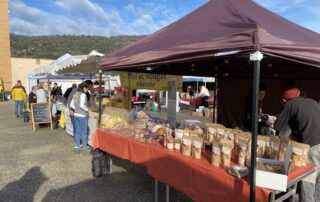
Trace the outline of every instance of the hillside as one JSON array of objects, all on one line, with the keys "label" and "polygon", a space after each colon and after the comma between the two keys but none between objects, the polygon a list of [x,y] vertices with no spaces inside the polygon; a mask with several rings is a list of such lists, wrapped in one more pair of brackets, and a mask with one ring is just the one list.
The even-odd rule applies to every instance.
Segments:
[{"label": "hillside", "polygon": [[131,43],[143,38],[145,36],[115,36],[111,37],[91,36],[62,35],[50,36],[25,36],[10,34],[11,39],[11,57],[38,58],[55,59],[61,56],[66,53],[74,55],[80,55],[87,54],[94,49],[102,53],[110,53],[114,51],[130,44]]}]

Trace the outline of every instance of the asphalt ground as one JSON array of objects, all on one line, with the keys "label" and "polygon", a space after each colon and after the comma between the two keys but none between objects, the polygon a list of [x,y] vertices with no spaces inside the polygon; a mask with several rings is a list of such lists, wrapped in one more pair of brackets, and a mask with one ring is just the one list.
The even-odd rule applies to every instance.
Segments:
[{"label": "asphalt ground", "polygon": [[[141,202],[150,202],[154,201],[154,179],[147,175],[146,168],[138,165],[134,165],[127,161],[116,158],[113,158],[113,174],[97,178],[93,177],[91,171],[91,155],[78,152],[74,149],[73,138],[65,133],[63,129],[57,129],[52,131],[48,128],[44,128],[38,129],[35,134],[31,129],[29,123],[24,123],[22,119],[17,119],[14,115],[14,103],[11,101],[7,102],[0,102],[0,202],[10,202],[53,201],[101,202],[103,201],[118,202],[126,201]],[[187,202],[193,200],[183,194],[171,189],[170,192],[170,201],[176,201]],[[165,185],[160,182],[159,189],[159,201],[165,201]]]}]

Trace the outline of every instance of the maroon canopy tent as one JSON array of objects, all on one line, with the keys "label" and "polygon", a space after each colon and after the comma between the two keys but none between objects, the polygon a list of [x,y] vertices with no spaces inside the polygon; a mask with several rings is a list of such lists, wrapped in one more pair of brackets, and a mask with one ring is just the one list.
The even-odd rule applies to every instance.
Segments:
[{"label": "maroon canopy tent", "polygon": [[[155,33],[127,47],[101,58],[101,70],[106,71],[112,70],[169,74],[214,76],[219,78],[219,84],[222,88],[219,92],[219,117],[222,122],[228,126],[240,124],[242,105],[236,100],[244,100],[253,78],[253,112],[252,117],[257,117],[257,96],[259,87],[260,75],[279,91],[273,94],[272,100],[280,100],[280,90],[284,79],[302,79],[305,86],[319,86],[320,70],[320,35],[314,32],[293,23],[261,7],[250,0],[212,0],[195,11]],[[255,119],[252,124],[252,131],[251,186],[252,184],[250,200],[254,202],[257,120]],[[312,90],[314,98],[320,99],[319,93]],[[249,59],[249,55],[255,53],[254,58]],[[259,53],[263,53],[263,59],[259,58]],[[276,104],[271,101],[268,106]],[[278,82],[280,86],[274,86]],[[260,73],[260,63],[262,67]]]},{"label": "maroon canopy tent", "polygon": [[[215,71],[213,65],[221,66],[226,66],[225,68],[235,67],[235,72],[234,76],[243,76],[252,74],[252,69],[247,69],[253,65],[248,64],[248,57],[243,55],[259,50],[266,56],[263,61],[267,64],[272,62],[273,66],[265,70],[262,75],[271,75],[301,77],[301,70],[297,67],[306,65],[320,68],[320,35],[314,32],[293,23],[261,7],[250,0],[215,0],[209,2],[195,11],[172,24],[149,36],[127,47],[101,58],[101,65],[103,70],[115,70],[146,71],[146,67],[153,67],[153,72],[166,72],[172,74],[206,75]],[[303,74],[314,77],[319,75],[319,70],[315,76],[311,68],[307,71],[303,68]],[[225,65],[225,58],[233,58]],[[238,75],[239,69],[246,70]],[[233,76],[231,69],[228,75]],[[172,66],[178,67],[174,69],[170,68]],[[194,63],[191,68],[190,63]]]}]

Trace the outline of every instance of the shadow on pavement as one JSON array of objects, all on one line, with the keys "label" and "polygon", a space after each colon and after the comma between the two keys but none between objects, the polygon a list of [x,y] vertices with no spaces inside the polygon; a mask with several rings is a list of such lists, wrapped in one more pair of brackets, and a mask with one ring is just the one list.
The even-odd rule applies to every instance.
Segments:
[{"label": "shadow on pavement", "polygon": [[37,192],[39,188],[44,182],[48,180],[48,179],[41,171],[39,166],[35,166],[37,167],[33,167],[26,172],[25,175],[18,180],[14,182],[12,182],[6,185],[0,192],[0,201],[17,201],[30,202],[34,201],[34,197]]},{"label": "shadow on pavement", "polygon": [[101,202],[111,202],[118,201],[116,202],[127,201],[149,201],[153,199],[153,195],[148,194],[144,189],[150,189],[150,185],[152,185],[152,181],[148,180],[143,180],[139,183],[137,183],[137,178],[131,174],[126,172],[119,173],[113,173],[113,174],[97,178],[94,178],[58,189],[53,189],[49,191],[42,201],[45,202],[75,201],[82,202],[88,201]]},{"label": "shadow on pavement", "polygon": [[[86,201],[103,202],[128,202],[154,201],[154,179],[147,175],[146,167],[138,165],[132,166],[131,162],[117,158],[113,158],[114,165],[123,167],[125,170],[120,172],[116,172],[102,177],[94,178],[81,182],[58,189],[53,189],[49,191],[42,201],[45,202],[75,201],[82,202]],[[175,202],[182,201],[186,202],[192,200],[173,189],[171,191],[170,199]],[[165,201],[165,185],[161,183],[159,185],[159,201]]]}]

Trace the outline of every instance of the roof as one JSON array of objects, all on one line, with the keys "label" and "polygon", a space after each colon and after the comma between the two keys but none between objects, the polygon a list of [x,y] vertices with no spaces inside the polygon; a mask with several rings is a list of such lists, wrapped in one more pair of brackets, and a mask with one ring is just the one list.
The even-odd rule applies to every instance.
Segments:
[{"label": "roof", "polygon": [[67,53],[63,55],[48,65],[39,67],[35,69],[30,72],[31,75],[55,74],[59,74],[90,73],[98,73],[98,69],[99,70],[96,66],[96,61],[97,57],[99,58],[104,55],[100,53],[95,50],[93,50],[87,55],[71,55]]},{"label": "roof", "polygon": [[[231,55],[238,56],[240,61],[243,56],[258,50],[262,52],[267,58],[273,58],[272,62],[278,62],[284,59],[294,66],[298,63],[300,65],[305,65],[320,68],[320,35],[312,31],[291,22],[269,11],[250,0],[215,0],[209,2],[188,15],[153,34],[127,47],[101,58],[101,65],[103,70],[138,70],[148,66],[159,68],[163,72],[164,68],[172,72],[168,65],[174,66],[180,64],[184,65],[192,62],[213,60],[215,62],[220,59],[222,61],[220,56]],[[183,73],[187,73],[183,70],[190,70],[190,66],[186,66],[175,69]],[[248,64],[248,56],[241,60]]]}]

